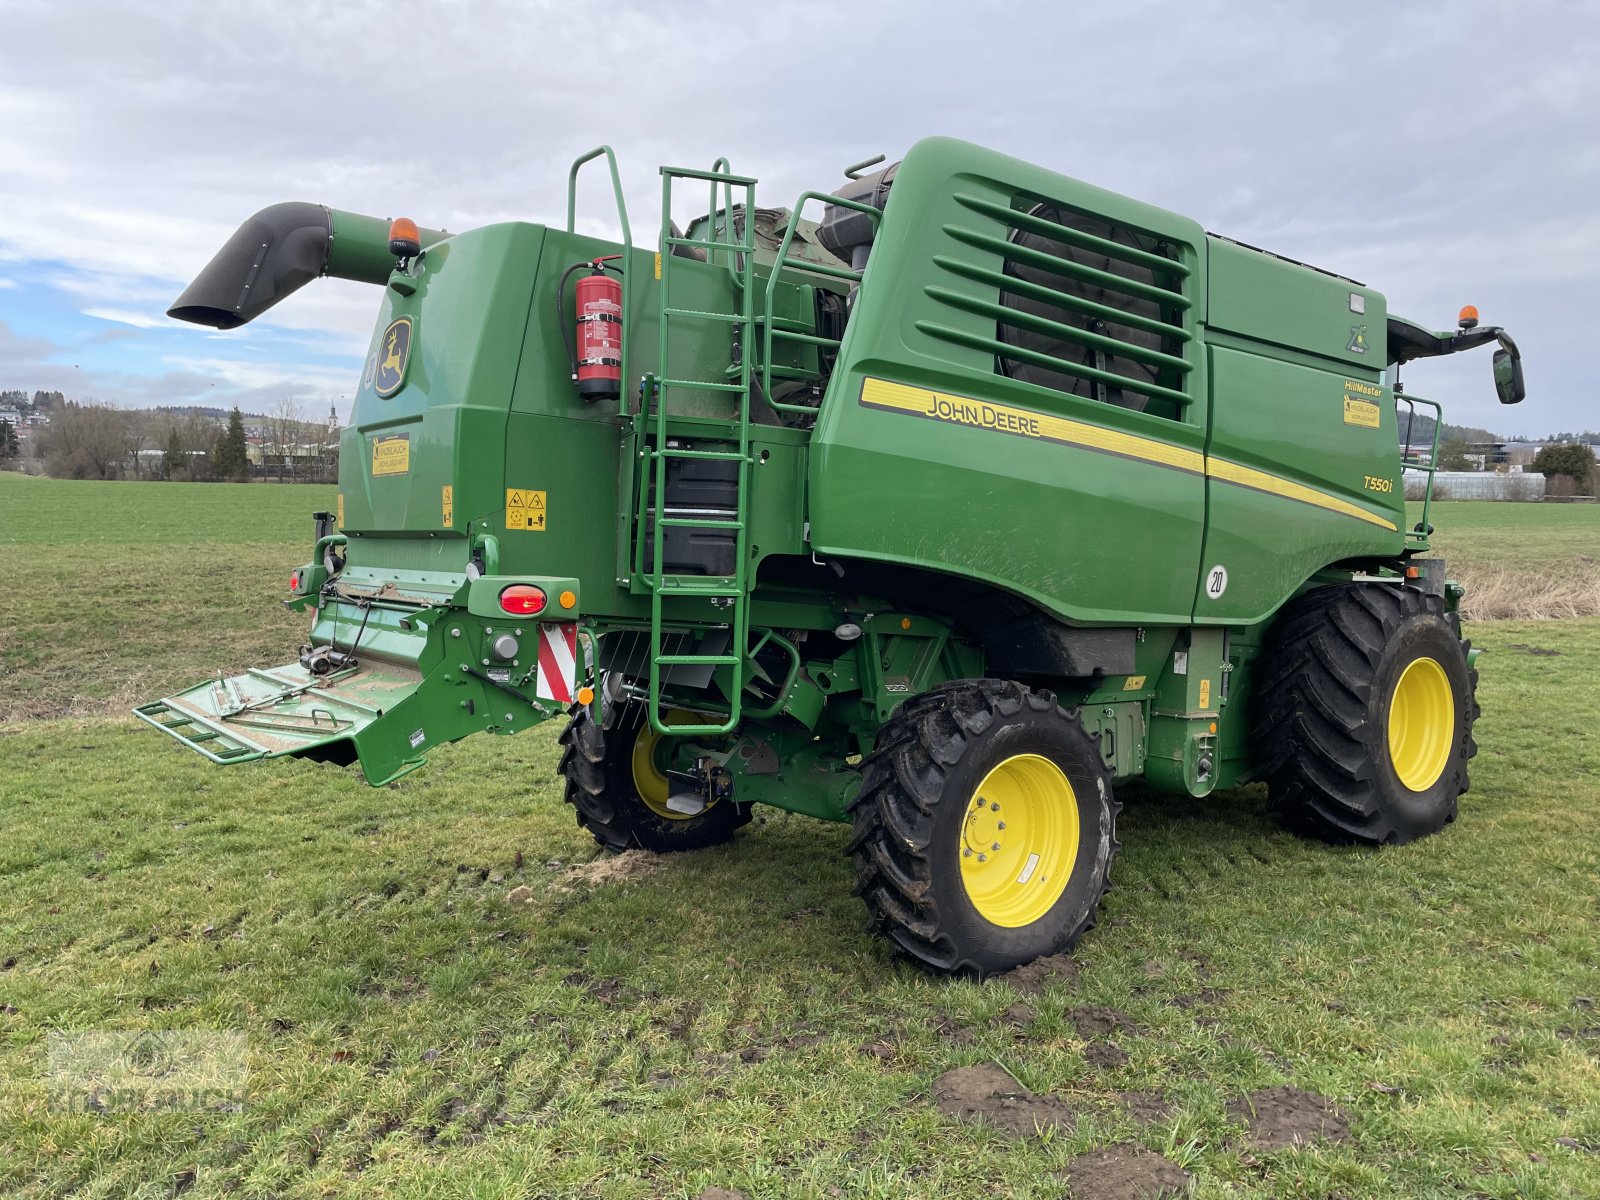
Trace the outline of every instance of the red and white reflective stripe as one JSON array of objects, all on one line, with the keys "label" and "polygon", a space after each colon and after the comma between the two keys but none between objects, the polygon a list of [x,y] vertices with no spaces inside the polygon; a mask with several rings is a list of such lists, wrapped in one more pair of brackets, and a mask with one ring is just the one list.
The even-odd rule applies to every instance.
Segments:
[{"label": "red and white reflective stripe", "polygon": [[565,704],[572,703],[576,680],[577,623],[546,623],[539,626],[540,633],[536,689],[536,696]]}]

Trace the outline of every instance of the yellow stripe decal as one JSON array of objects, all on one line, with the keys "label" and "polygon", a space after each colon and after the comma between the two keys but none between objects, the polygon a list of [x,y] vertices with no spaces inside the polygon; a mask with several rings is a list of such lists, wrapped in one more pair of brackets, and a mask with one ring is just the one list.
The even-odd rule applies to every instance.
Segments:
[{"label": "yellow stripe decal", "polygon": [[1206,462],[1209,477],[1278,496],[1299,501],[1356,518],[1392,531],[1397,528],[1392,522],[1348,501],[1258,470],[1209,456]]},{"label": "yellow stripe decal", "polygon": [[987,402],[873,378],[864,379],[860,402],[865,407],[904,413],[949,423],[1108,453],[1209,477],[1350,516],[1393,531],[1398,528],[1388,520],[1336,496],[1267,473],[1163,442],[1031,410]]}]

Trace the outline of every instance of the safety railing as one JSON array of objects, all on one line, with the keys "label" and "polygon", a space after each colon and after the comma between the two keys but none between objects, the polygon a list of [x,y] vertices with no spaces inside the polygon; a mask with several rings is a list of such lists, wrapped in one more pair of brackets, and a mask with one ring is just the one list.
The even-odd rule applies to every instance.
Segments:
[{"label": "safety railing", "polygon": [[[1405,531],[1406,540],[1424,548],[1428,546],[1431,527],[1429,521],[1442,425],[1442,406],[1434,401],[1400,392],[1396,394],[1396,404],[1406,404],[1408,413],[1405,442],[1401,452],[1402,493],[1404,489],[1405,471],[1422,472],[1426,478],[1421,519],[1417,526]],[[1415,426],[1417,403],[1432,408],[1434,414],[1432,443],[1426,460],[1414,458],[1412,432]]]},{"label": "safety railing", "polygon": [[629,330],[633,324],[632,291],[632,241],[630,224],[615,153],[609,145],[601,145],[578,157],[569,168],[566,233],[575,234],[578,177],[582,167],[592,161],[603,156],[607,163],[622,238],[623,254],[620,263],[622,279],[622,317],[619,352],[623,392],[619,402],[625,407],[628,403],[627,389],[632,378],[629,368]]},{"label": "safety railing", "polygon": [[774,315],[776,289],[785,268],[792,268],[812,274],[856,284],[861,283],[864,272],[793,258],[789,254],[807,201],[816,200],[866,214],[876,230],[881,222],[882,212],[871,204],[813,191],[805,191],[797,199],[767,281],[762,313],[761,385],[764,399],[775,411],[814,416],[815,408],[773,401],[774,341],[780,339],[818,348],[837,350],[841,344],[841,339],[795,330],[778,328]]}]

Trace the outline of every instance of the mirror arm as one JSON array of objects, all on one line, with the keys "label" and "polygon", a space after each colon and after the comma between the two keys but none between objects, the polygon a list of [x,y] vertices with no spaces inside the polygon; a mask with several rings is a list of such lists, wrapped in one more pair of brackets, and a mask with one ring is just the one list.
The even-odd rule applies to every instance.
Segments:
[{"label": "mirror arm", "polygon": [[1469,330],[1459,330],[1447,335],[1449,346],[1448,354],[1466,351],[1499,339],[1503,341],[1507,337],[1500,327],[1485,326]]}]

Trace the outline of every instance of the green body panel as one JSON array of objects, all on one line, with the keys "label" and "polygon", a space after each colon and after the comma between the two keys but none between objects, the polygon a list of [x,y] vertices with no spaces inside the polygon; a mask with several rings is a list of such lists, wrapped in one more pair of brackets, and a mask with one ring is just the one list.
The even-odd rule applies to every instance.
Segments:
[{"label": "green body panel", "polygon": [[1382,294],[1360,283],[1223,238],[1207,235],[1208,297],[1206,320],[1209,334],[1226,333],[1264,344],[1262,352],[1326,358],[1329,369],[1356,372],[1356,377],[1375,383],[1384,366],[1387,308]]},{"label": "green body panel", "polygon": [[[1204,556],[1207,569],[1219,564],[1228,570],[1227,590],[1214,599],[1202,589],[1195,602],[1194,620],[1201,623],[1251,623],[1268,617],[1307,579],[1327,563],[1359,558],[1392,558],[1402,551],[1404,512],[1393,401],[1384,388],[1380,400],[1357,400],[1378,418],[1376,428],[1347,423],[1344,415],[1350,372],[1301,365],[1262,353],[1212,346],[1210,374],[1219,397],[1208,455],[1272,476],[1276,483],[1306,488],[1369,515],[1370,520],[1287,496],[1213,477],[1208,480],[1208,517]],[[1368,482],[1380,481],[1387,491],[1374,492]]]},{"label": "green body panel", "polygon": [[[934,138],[914,145],[896,172],[859,285],[807,218],[765,209],[747,263],[712,247],[703,261],[545,227],[515,222],[448,236],[425,231],[426,252],[401,267],[388,258],[379,222],[335,213],[334,272],[382,287],[375,337],[341,447],[339,534],[321,540],[290,604],[313,609],[311,647],[353,654],[358,665],[313,680],[299,665],[196,688],[140,708],[140,716],[221,762],[296,753],[361,764],[374,784],[419,765],[430,746],[478,732],[517,732],[563,711],[539,693],[539,632],[577,626],[576,679],[601,693],[593,702],[677,706],[728,734],[675,736],[670,758],[682,773],[711,756],[733,780],[737,797],[840,820],[881,728],[909,695],[994,669],[993,632],[1026,613],[1044,639],[1099,629],[1109,665],[1022,673],[1078,709],[1113,774],[1198,796],[1250,777],[1249,676],[1275,612],[1302,588],[1370,576],[1397,579],[1422,537],[1406,535],[1394,406],[1381,372],[1384,297],[1350,281],[1205,234],[1192,220],[962,142]],[[1016,261],[1147,294],[1154,345],[1120,343],[1084,325],[1062,335],[1090,348],[1079,392],[1021,377],[1007,329],[1062,330],[1061,322],[1003,305],[1019,286]],[[738,529],[736,562],[727,576],[664,573],[649,553],[668,513],[658,483],[687,452],[722,456],[748,445],[721,529]],[[626,275],[622,394],[590,402],[576,393],[562,328],[574,301],[568,267],[616,254]],[[1125,232],[1125,242],[1097,244],[1149,269],[1150,284],[1017,247],[1022,233],[1059,228],[1039,213],[1077,214]],[[1107,365],[1124,353],[1150,365],[1144,406],[1109,402]],[[500,589],[517,582],[544,588],[548,607],[534,618],[500,611]],[[745,394],[740,380],[772,329],[771,398]],[[851,293],[841,342],[822,328]],[[748,626],[749,640],[728,663],[729,631]],[[699,236],[727,239],[726,222],[699,221]],[[408,352],[391,333],[407,322]]]},{"label": "green body panel", "polygon": [[[458,570],[466,566],[468,525],[504,509],[502,470],[507,414],[544,231],[531,225],[499,225],[459,235],[429,250],[411,269],[416,291],[407,296],[387,286],[349,426],[342,432],[339,481],[342,527],[351,538],[352,563],[392,561],[375,542],[420,539],[444,543]],[[399,317],[415,322],[402,387],[386,398],[377,394],[375,373],[387,328]],[[373,445],[378,438],[409,438],[407,470],[382,476],[373,475]],[[443,522],[442,488],[453,487],[452,524]]]},{"label": "green body panel", "polygon": [[[1207,343],[1214,412],[1207,454],[1347,506],[1343,511],[1210,475],[1204,567],[1226,567],[1229,585],[1220,597],[1198,592],[1193,619],[1201,623],[1252,623],[1270,616],[1304,581],[1326,564],[1346,559],[1394,557],[1402,551],[1404,512],[1393,399],[1381,379],[1386,306],[1381,294],[1354,282],[1216,237],[1208,237]],[[1349,507],[1370,515],[1372,521],[1350,515]]]},{"label": "green body panel", "polygon": [[998,270],[1000,257],[961,242],[951,228],[1004,237],[1005,225],[959,202],[962,195],[1009,205],[1018,194],[1060,201],[1169,237],[1190,270],[1188,328],[1197,326],[1203,305],[1203,232],[1193,221],[964,143],[932,138],[913,147],[899,170],[884,218],[886,230],[908,230],[906,237],[883,236],[874,247],[814,440],[809,482],[814,545],[821,553],[870,557],[958,572],[1034,600],[1065,619],[1086,622],[1187,622],[1194,602],[1205,513],[1204,480],[1199,474],[1104,452],[862,407],[863,380],[879,378],[1080,421],[1199,454],[1205,444],[1208,397],[1199,345],[1190,342],[1189,405],[1177,420],[1122,409],[1000,376],[991,350],[959,345],[928,332],[930,325],[993,338],[995,320],[931,297],[930,287],[994,302],[999,288],[954,274],[939,260],[961,260]]}]

